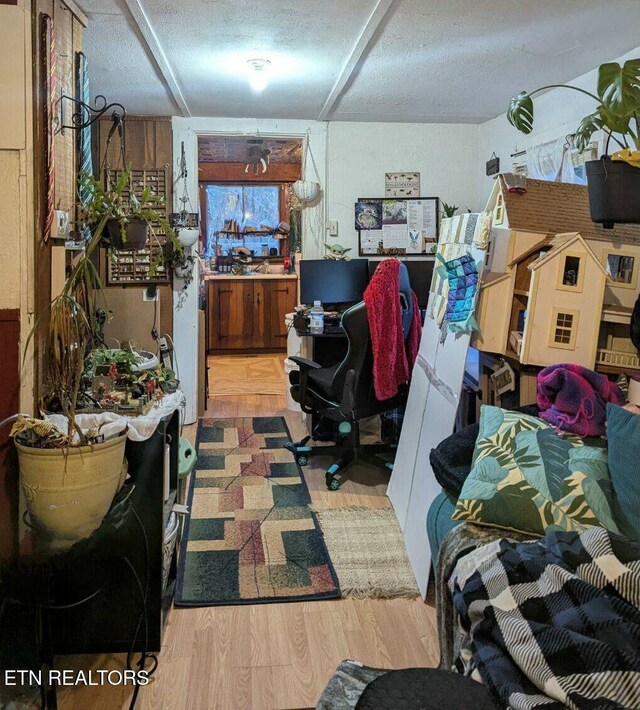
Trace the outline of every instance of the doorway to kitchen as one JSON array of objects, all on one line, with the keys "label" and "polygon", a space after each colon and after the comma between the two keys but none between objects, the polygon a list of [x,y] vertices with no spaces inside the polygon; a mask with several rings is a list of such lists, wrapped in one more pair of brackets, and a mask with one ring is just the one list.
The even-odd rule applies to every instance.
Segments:
[{"label": "doorway to kitchen", "polygon": [[297,283],[294,260],[299,255],[301,239],[301,207],[291,187],[302,174],[303,139],[286,137],[199,135],[198,140],[199,183],[203,241],[202,250],[205,263],[206,334],[209,398],[240,395],[265,396],[285,395],[284,366],[287,347],[287,313],[292,313],[297,302]]}]

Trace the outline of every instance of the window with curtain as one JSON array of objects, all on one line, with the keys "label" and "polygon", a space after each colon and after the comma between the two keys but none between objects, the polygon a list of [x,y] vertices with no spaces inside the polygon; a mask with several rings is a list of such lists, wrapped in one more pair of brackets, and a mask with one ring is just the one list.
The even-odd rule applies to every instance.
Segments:
[{"label": "window with curtain", "polygon": [[[251,231],[266,231],[275,229],[281,221],[280,208],[280,187],[276,185],[206,185],[207,232],[206,255],[213,256],[217,243],[225,255],[234,247],[243,245],[254,251],[257,256],[261,255],[263,248],[269,249],[276,248],[279,254],[281,241],[272,235],[252,235]],[[238,229],[243,234],[242,238],[232,234],[223,234],[233,220]]]}]

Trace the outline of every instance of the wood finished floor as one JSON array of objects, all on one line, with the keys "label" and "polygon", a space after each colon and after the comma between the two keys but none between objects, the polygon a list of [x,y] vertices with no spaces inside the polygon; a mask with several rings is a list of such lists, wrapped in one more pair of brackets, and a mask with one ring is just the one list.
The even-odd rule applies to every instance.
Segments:
[{"label": "wood finished floor", "polygon": [[[278,710],[314,707],[327,682],[342,659],[351,658],[377,668],[435,667],[439,656],[434,607],[419,600],[344,600],[183,609],[172,609],[157,670],[150,685],[140,688],[137,708],[183,710],[225,709]],[[355,473],[337,493],[324,490],[322,460],[305,469],[314,507],[388,506],[385,481],[373,468]],[[260,395],[225,396],[209,400],[206,417],[285,416],[293,438],[303,436],[304,427],[300,416],[287,411],[284,393],[278,396]],[[80,687],[59,692],[59,707],[63,710],[109,710],[128,707],[132,689],[119,687]],[[56,668],[123,669],[124,656],[78,656],[57,659]],[[185,427],[185,435],[194,441],[196,426]]]}]

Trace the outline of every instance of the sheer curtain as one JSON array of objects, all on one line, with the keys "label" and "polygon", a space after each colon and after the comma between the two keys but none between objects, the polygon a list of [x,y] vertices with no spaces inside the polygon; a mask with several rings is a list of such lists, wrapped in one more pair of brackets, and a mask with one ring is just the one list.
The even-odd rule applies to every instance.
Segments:
[{"label": "sheer curtain", "polygon": [[570,183],[584,184],[582,175],[574,169],[571,153],[572,147],[565,136],[527,149],[526,153],[527,163],[527,173],[530,178]]}]

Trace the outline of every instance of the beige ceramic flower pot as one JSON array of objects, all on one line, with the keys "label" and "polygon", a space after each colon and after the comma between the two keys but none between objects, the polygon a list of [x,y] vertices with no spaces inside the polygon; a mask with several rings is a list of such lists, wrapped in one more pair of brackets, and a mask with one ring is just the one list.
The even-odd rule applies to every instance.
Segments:
[{"label": "beige ceramic flower pot", "polygon": [[78,541],[87,537],[99,527],[126,475],[124,456],[126,436],[121,436],[116,439],[90,446],[74,448],[67,450],[30,448],[16,443],[20,469],[20,480],[31,522],[41,535],[43,543],[52,551],[65,550]]}]

